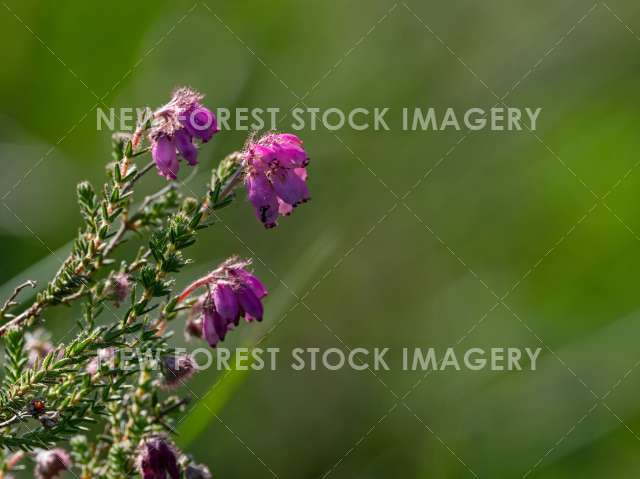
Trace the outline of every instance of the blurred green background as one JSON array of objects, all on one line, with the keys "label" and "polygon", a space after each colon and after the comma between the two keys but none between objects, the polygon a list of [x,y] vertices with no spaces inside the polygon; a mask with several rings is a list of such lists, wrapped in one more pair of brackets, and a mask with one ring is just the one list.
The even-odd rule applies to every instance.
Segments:
[{"label": "blurred green background", "polygon": [[[287,368],[242,374],[200,373],[189,385],[208,405],[196,407],[182,423],[178,443],[211,467],[215,477],[352,478],[405,476],[442,478],[487,477],[636,477],[640,466],[640,403],[638,273],[640,259],[639,146],[640,5],[630,0],[584,1],[445,2],[361,0],[213,2],[153,1],[8,1],[1,3],[0,156],[2,160],[0,226],[2,297],[23,277],[45,281],[58,264],[79,223],[73,187],[83,177],[100,185],[110,153],[110,132],[96,129],[96,94],[109,107],[159,106],[177,85],[190,85],[205,93],[210,107],[278,107],[288,112],[302,96],[306,105],[323,108],[390,107],[390,131],[301,131],[312,160],[310,183],[313,199],[274,230],[263,231],[244,200],[223,214],[227,228],[208,229],[190,255],[196,260],[181,279],[182,285],[233,253],[255,258],[256,270],[270,288],[265,322],[232,332],[225,346],[280,347],[287,354],[291,347],[391,347],[394,358],[402,347],[544,347],[536,372],[401,372],[397,362],[389,372],[296,372]],[[489,88],[513,107],[543,107],[536,132],[401,131],[399,112],[402,107],[489,108],[498,101]],[[201,167],[185,188],[200,191],[215,160],[243,145],[247,132],[224,132],[202,149]],[[69,309],[49,310],[46,325],[61,339],[75,321]],[[163,180],[149,177],[140,192],[152,192]]]}]

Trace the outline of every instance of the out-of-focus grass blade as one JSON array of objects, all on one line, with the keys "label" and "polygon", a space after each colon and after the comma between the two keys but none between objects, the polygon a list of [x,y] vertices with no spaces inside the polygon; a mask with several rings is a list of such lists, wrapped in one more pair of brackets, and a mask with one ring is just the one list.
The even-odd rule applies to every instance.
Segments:
[{"label": "out-of-focus grass blade", "polygon": [[[216,416],[224,407],[233,394],[243,383],[251,370],[237,370],[233,368],[223,374],[201,397],[202,398],[193,408],[185,419],[178,426],[178,442],[181,447],[187,448],[208,428],[210,424],[216,422]],[[314,242],[297,263],[297,267],[287,275],[285,282],[297,287],[306,286],[321,273],[323,267],[337,248],[337,239],[334,233],[323,235]],[[285,288],[279,288],[270,300],[267,306],[271,318],[277,320],[296,302],[296,298]],[[256,332],[241,345],[244,347],[253,347],[261,334]],[[229,362],[230,367],[237,363],[232,358]]]},{"label": "out-of-focus grass blade", "polygon": [[[13,291],[15,287],[27,280],[32,280],[36,281],[38,285],[38,289],[44,286],[53,276],[61,264],[61,258],[66,258],[72,246],[72,240],[54,252],[21,272],[0,286],[0,299],[8,298]],[[21,294],[20,299],[23,300],[28,299],[29,295],[33,295],[37,291],[28,288]]]}]

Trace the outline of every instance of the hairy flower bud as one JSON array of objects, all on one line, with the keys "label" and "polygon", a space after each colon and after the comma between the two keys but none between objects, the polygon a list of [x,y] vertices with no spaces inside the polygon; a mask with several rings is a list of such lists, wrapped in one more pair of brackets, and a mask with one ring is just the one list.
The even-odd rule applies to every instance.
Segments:
[{"label": "hairy flower bud", "polygon": [[162,436],[155,436],[142,441],[138,449],[137,466],[142,479],[166,479],[167,474],[173,479],[180,479],[180,474],[175,447],[171,444]]},{"label": "hairy flower bud", "polygon": [[35,474],[38,479],[52,479],[58,477],[63,472],[68,470],[71,466],[71,460],[69,455],[64,449],[59,448],[48,450],[41,450],[37,452],[35,460],[36,460]]},{"label": "hairy flower bud", "polygon": [[163,357],[161,363],[164,380],[164,385],[170,388],[176,387],[181,385],[189,379],[196,371],[196,366],[191,356],[185,354],[181,355],[174,354]]},{"label": "hairy flower bud", "polygon": [[119,272],[114,274],[110,281],[109,286],[110,290],[109,290],[116,302],[118,304],[122,303],[128,296],[131,290],[131,282],[129,276],[125,273]]}]

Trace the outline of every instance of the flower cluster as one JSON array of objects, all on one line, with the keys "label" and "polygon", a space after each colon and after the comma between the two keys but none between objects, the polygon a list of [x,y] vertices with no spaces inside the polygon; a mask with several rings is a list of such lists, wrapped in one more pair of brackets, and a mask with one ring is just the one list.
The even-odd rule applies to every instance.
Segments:
[{"label": "flower cluster", "polygon": [[[211,273],[189,285],[181,295],[179,300],[185,300],[196,288],[207,287],[207,293],[197,299],[194,306],[202,315],[200,336],[206,340],[213,348],[226,337],[227,332],[239,324],[240,318],[244,317],[247,321],[261,321],[263,316],[263,306],[261,301],[268,293],[262,282],[254,275],[246,269],[250,265],[250,261],[245,261],[232,257]],[[192,330],[194,326],[194,321],[186,326]]]},{"label": "flower cluster", "polygon": [[280,215],[289,215],[296,206],[309,200],[310,196],[306,182],[309,159],[303,147],[303,143],[296,135],[269,133],[257,141],[250,141],[243,154],[246,174],[246,183],[249,199],[253,205],[256,215],[266,228],[271,228],[277,226],[277,220]]},{"label": "flower cluster", "polygon": [[154,113],[155,123],[150,133],[152,155],[159,173],[167,179],[176,179],[179,168],[178,152],[186,161],[189,165],[193,166],[197,164],[198,151],[194,143],[195,138],[207,143],[218,130],[217,120],[214,114],[200,103],[203,97],[200,93],[188,88],[181,88],[175,91],[172,100]]}]

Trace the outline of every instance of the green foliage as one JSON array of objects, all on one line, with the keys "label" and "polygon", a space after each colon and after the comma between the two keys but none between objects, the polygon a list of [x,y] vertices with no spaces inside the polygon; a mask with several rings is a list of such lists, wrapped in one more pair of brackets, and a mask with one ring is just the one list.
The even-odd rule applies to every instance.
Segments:
[{"label": "green foliage", "polygon": [[[193,245],[210,211],[230,204],[240,173],[238,161],[226,158],[213,173],[212,190],[207,190],[201,199],[183,197],[172,183],[145,198],[138,208],[133,209],[134,184],[151,168],[152,163],[139,170],[130,160],[147,152],[147,147],[134,152],[128,139],[119,136],[114,142],[114,153],[120,157],[109,169],[109,180],[98,193],[89,182],[81,182],[76,189],[82,224],[69,255],[52,279],[31,305],[14,317],[5,311],[14,305],[18,287],[1,312],[10,321],[0,326],[5,352],[3,387],[0,393],[0,448],[5,451],[43,449],[69,442],[76,467],[84,477],[122,478],[132,475],[136,445],[146,436],[174,430],[171,415],[183,409],[188,400],[166,392],[158,393],[163,380],[157,360],[170,352],[167,340],[171,333],[163,334],[165,324],[176,317],[180,310],[172,276],[189,263],[184,251]],[[25,349],[24,328],[38,320],[44,310],[55,305],[81,303],[80,332],[67,344],[58,344],[32,364],[28,364],[28,353]],[[131,237],[143,239],[135,257],[116,264],[112,257],[114,250]],[[125,281],[120,286],[129,297],[129,304],[120,311],[118,307],[123,299],[115,289],[118,281]]]}]

